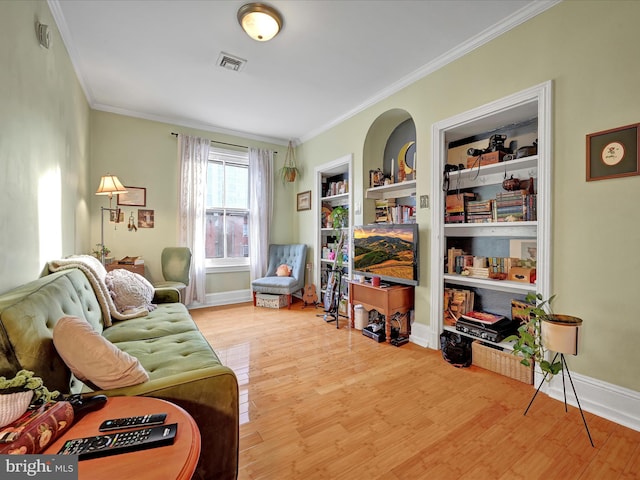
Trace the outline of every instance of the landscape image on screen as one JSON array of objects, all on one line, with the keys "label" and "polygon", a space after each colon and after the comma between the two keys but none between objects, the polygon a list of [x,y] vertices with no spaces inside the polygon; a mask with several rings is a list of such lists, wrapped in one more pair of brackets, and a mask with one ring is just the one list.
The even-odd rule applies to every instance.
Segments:
[{"label": "landscape image on screen", "polygon": [[379,228],[367,226],[366,228],[354,228],[354,270],[384,277],[394,277],[411,281],[414,280],[414,245],[413,230],[405,228]]}]

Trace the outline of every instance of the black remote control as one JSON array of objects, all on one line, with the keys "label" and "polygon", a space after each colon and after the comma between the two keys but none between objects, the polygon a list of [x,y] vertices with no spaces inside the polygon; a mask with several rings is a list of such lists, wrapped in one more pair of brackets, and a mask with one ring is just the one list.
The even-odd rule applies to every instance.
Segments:
[{"label": "black remote control", "polygon": [[99,430],[100,432],[126,429],[147,426],[162,425],[166,418],[167,414],[163,413],[161,414],[148,414],[143,416],[127,417],[116,419],[110,419],[105,421],[100,425]]},{"label": "black remote control", "polygon": [[173,444],[177,431],[178,423],[172,424],[102,435],[68,440],[57,454],[62,455],[77,455],[79,460],[83,460],[117,454],[163,446]]}]

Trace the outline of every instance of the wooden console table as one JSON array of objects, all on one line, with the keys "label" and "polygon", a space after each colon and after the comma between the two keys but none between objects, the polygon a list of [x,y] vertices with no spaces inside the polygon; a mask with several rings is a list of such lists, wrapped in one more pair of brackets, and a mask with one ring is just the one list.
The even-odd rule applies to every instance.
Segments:
[{"label": "wooden console table", "polygon": [[102,409],[90,412],[76,423],[42,453],[47,454],[56,454],[68,439],[99,435],[98,427],[104,420],[157,413],[167,413],[166,424],[179,423],[175,442],[171,445],[80,461],[78,463],[78,480],[113,480],[121,478],[130,478],[138,480],[190,480],[194,473],[200,456],[201,442],[200,432],[193,418],[183,408],[164,400],[148,397],[124,397],[110,397]]},{"label": "wooden console table", "polygon": [[129,264],[120,264],[116,262],[111,263],[105,266],[105,267],[108,272],[117,269],[124,269],[137,274],[144,276],[145,274],[145,264],[135,264],[137,265]]},{"label": "wooden console table", "polygon": [[[407,286],[395,285],[383,287],[375,287],[368,283],[349,282],[349,299],[351,311],[351,322],[355,317],[355,305],[360,304],[367,310],[375,310],[385,316],[385,329],[386,341],[390,343],[391,337],[391,316],[396,313],[403,314],[413,309],[414,303],[414,286]],[[407,333],[409,333],[410,325],[407,320]]]}]

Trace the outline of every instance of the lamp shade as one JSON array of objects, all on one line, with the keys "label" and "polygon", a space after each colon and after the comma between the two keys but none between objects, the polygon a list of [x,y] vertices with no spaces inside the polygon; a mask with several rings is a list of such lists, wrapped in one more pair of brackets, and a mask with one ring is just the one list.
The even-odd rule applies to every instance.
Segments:
[{"label": "lamp shade", "polygon": [[113,194],[117,195],[121,193],[125,193],[128,191],[126,189],[120,181],[117,176],[109,174],[102,176],[98,190],[96,191],[96,195],[107,195],[111,198]]},{"label": "lamp shade", "polygon": [[567,354],[577,355],[580,330],[582,319],[576,317],[565,315],[553,315],[545,319],[541,323],[541,330],[542,342],[546,349],[555,352]]},{"label": "lamp shade", "polygon": [[271,39],[277,35],[282,27],[282,18],[278,11],[272,7],[268,5],[260,3],[250,3],[242,6],[238,11],[237,17],[239,22],[243,29],[252,39],[263,42]]}]

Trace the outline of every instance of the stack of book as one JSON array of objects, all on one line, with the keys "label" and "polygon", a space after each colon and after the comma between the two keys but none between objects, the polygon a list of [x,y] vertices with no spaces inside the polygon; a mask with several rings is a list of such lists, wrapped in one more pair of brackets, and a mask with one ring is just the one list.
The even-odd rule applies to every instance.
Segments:
[{"label": "stack of book", "polygon": [[375,223],[392,223],[390,210],[395,206],[395,200],[391,199],[376,199],[375,202]]},{"label": "stack of book", "polygon": [[118,264],[131,265],[142,265],[144,264],[144,260],[142,257],[138,256],[127,256],[118,261]]},{"label": "stack of book", "polygon": [[446,261],[447,268],[445,273],[452,274],[456,273],[456,268],[455,270],[456,262],[456,257],[464,254],[463,249],[453,248],[449,248],[447,251],[447,263]]},{"label": "stack of book", "polygon": [[495,207],[495,221],[500,222],[533,221],[537,219],[536,208],[536,194],[528,194],[526,190],[518,190],[514,191],[501,193],[496,194]]},{"label": "stack of book", "polygon": [[464,314],[473,310],[474,306],[474,292],[466,289],[462,289],[444,288],[444,321],[445,325],[455,326],[458,319]]},{"label": "stack of book", "polygon": [[506,257],[487,257],[488,265],[489,270],[490,274],[498,274],[502,273],[507,274],[511,268],[519,265],[520,259],[516,258]]},{"label": "stack of book", "polygon": [[466,203],[466,219],[467,223],[488,223],[493,221],[493,209],[494,200],[471,200]]},{"label": "stack of book", "polygon": [[469,201],[475,200],[475,193],[468,192],[466,193],[461,193],[451,194],[446,196],[446,202],[445,223],[466,223],[466,206]]}]

